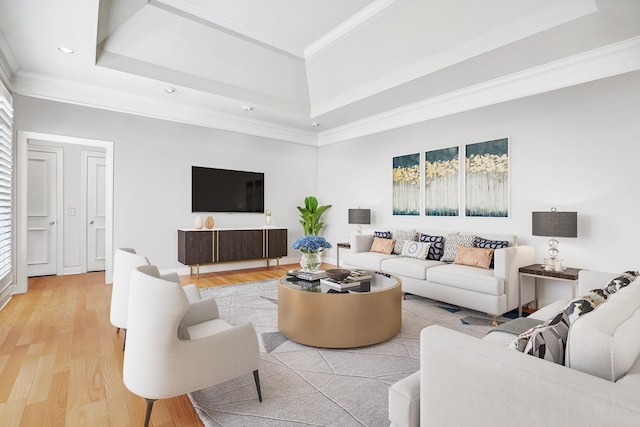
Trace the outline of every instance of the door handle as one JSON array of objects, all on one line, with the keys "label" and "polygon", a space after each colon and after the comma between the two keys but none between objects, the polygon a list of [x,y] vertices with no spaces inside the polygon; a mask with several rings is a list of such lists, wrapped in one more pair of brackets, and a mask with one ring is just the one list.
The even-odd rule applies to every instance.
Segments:
[{"label": "door handle", "polygon": [[50,225],[54,225],[55,223],[55,221],[54,220],[50,220],[49,223]]},{"label": "door handle", "polygon": [[94,224],[94,221],[92,220],[88,223],[90,224]]}]

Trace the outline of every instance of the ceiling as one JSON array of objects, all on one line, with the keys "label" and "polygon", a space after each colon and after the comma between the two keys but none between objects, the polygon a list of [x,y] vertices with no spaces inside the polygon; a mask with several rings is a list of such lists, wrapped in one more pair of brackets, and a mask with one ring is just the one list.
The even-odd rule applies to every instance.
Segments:
[{"label": "ceiling", "polygon": [[[332,143],[462,111],[640,69],[640,1],[632,0],[401,0],[60,0],[0,0],[0,76],[14,93],[120,111],[312,145]],[[61,53],[60,46],[72,49],[72,54]]]}]

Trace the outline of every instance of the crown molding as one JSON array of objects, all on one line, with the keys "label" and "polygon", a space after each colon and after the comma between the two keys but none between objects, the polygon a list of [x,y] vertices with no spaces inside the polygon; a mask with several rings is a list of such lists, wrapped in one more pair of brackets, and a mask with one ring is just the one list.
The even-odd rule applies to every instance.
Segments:
[{"label": "crown molding", "polygon": [[316,54],[341,38],[381,12],[399,0],[376,0],[345,21],[304,49],[304,58],[307,59]]},{"label": "crown molding", "polygon": [[346,125],[320,132],[318,136],[318,145],[322,146],[340,142],[454,114],[521,98],[555,90],[633,71],[640,69],[640,36],[629,39],[553,62],[445,94],[356,121]]},{"label": "crown molding", "polygon": [[13,77],[17,72],[19,68],[11,49],[6,40],[4,35],[0,29],[0,81],[6,86],[8,90],[11,90],[11,84]]},{"label": "crown molding", "polygon": [[27,72],[19,72],[14,79],[14,89],[17,94],[117,112],[188,124],[305,145],[317,146],[317,138],[314,132],[279,125],[264,121],[247,119],[213,110],[156,98],[136,95],[123,91],[104,88]]}]

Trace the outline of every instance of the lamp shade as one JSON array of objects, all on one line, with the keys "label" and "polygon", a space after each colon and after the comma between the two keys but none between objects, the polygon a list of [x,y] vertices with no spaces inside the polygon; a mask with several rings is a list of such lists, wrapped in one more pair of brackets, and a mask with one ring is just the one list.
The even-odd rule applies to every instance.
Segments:
[{"label": "lamp shade", "polygon": [[348,209],[348,224],[370,224],[370,209],[363,209],[357,208],[359,209]]},{"label": "lamp shade", "polygon": [[555,210],[544,212],[532,212],[532,235],[536,236],[559,237],[577,237],[577,212],[559,212]]}]

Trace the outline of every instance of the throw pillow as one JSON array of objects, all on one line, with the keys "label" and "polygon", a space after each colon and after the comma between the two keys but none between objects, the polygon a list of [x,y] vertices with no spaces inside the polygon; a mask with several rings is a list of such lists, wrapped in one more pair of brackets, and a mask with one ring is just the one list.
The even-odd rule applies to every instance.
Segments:
[{"label": "throw pillow", "polygon": [[444,236],[434,236],[423,234],[421,232],[419,239],[420,242],[430,243],[429,252],[427,259],[436,260],[440,260],[443,254],[444,244]]},{"label": "throw pillow", "polygon": [[443,254],[440,260],[447,262],[453,262],[456,256],[459,245],[470,247],[475,246],[476,236],[472,235],[449,234],[445,237],[444,244],[444,249]]},{"label": "throw pillow", "polygon": [[404,230],[399,230],[394,233],[395,245],[392,253],[400,255],[402,251],[405,241],[417,241],[417,233],[411,229],[410,231]]},{"label": "throw pillow", "polygon": [[571,322],[567,313],[562,311],[541,326],[535,328],[535,332],[531,336],[523,352],[524,353],[559,364],[564,365],[565,350]]},{"label": "throw pillow", "polygon": [[370,250],[371,252],[375,252],[387,254],[391,254],[394,247],[395,241],[391,239],[387,239],[376,237],[374,237],[374,240]]},{"label": "throw pillow", "polygon": [[[499,249],[508,247],[508,241],[490,240],[479,237],[477,237],[476,246],[480,248],[486,248]],[[494,267],[493,256],[490,264],[490,268]]]},{"label": "throw pillow", "polygon": [[430,244],[429,243],[410,241],[405,241],[402,251],[401,255],[406,257],[410,257],[425,260],[428,256]]},{"label": "throw pillow", "polygon": [[493,255],[494,249],[488,249],[469,247],[460,245],[458,248],[454,263],[464,265],[482,268],[485,269],[489,269]]},{"label": "throw pillow", "polygon": [[375,236],[373,237],[377,237],[385,239],[391,239],[392,237],[392,233],[389,231],[374,231],[373,235]]}]

